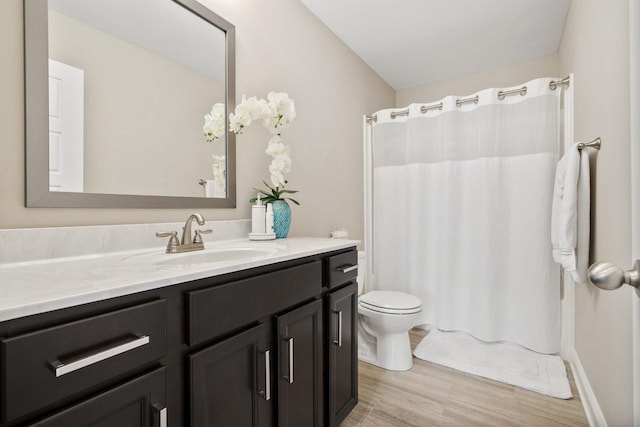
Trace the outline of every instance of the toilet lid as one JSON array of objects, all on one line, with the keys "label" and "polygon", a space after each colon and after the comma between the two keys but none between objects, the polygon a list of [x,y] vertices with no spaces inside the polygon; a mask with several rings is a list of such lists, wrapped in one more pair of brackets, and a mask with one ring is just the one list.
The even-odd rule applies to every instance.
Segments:
[{"label": "toilet lid", "polygon": [[420,311],[422,306],[420,299],[412,295],[400,292],[390,291],[371,291],[359,297],[359,304],[367,308],[377,311],[398,314],[405,314],[414,313]]}]

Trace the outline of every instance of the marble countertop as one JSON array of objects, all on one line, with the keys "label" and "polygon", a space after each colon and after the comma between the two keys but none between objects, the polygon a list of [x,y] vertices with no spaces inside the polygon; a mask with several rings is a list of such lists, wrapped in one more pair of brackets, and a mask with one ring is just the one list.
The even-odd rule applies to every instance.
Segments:
[{"label": "marble countertop", "polygon": [[181,254],[164,254],[165,246],[148,249],[89,255],[48,260],[0,264],[0,322],[26,316],[97,301],[233,272],[356,246],[359,241],[322,238],[288,238],[271,241],[255,242],[245,239],[205,242],[206,250]]}]

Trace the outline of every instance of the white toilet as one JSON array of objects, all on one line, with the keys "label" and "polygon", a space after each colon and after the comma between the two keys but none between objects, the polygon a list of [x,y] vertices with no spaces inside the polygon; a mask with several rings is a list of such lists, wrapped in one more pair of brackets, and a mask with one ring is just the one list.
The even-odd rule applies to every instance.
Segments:
[{"label": "white toilet", "polygon": [[[358,277],[359,289],[358,309],[359,317],[358,344],[359,348],[358,355],[359,359],[385,369],[399,371],[409,370],[413,365],[413,361],[408,332],[413,327],[419,323],[420,316],[422,309],[422,303],[420,299],[412,295],[400,292],[390,291],[374,291],[361,294],[363,279]],[[359,258],[360,271],[364,272],[366,268],[363,268],[364,258]]]}]

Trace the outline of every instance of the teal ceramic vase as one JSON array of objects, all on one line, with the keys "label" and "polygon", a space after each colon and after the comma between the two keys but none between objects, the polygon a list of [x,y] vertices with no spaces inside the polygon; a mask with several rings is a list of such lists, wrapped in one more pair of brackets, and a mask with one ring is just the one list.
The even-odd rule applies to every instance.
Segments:
[{"label": "teal ceramic vase", "polygon": [[284,200],[275,200],[271,202],[273,210],[274,224],[274,229],[276,238],[286,238],[288,233],[291,221],[291,210],[289,204]]}]

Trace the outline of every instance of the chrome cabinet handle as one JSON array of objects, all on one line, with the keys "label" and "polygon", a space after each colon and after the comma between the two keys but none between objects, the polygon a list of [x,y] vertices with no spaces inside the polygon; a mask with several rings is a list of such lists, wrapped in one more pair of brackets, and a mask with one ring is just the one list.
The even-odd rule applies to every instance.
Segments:
[{"label": "chrome cabinet handle", "polygon": [[105,360],[115,356],[129,351],[147,344],[150,342],[149,336],[144,335],[140,336],[136,335],[137,338],[127,342],[71,361],[67,363],[64,363],[58,360],[51,362],[51,365],[55,372],[56,377],[60,377],[64,375]]},{"label": "chrome cabinet handle", "polygon": [[294,384],[294,338],[284,338],[287,340],[288,352],[288,375],[284,378],[288,380],[289,384]]},{"label": "chrome cabinet handle", "polygon": [[338,311],[334,311],[334,313],[338,315],[338,339],[333,341],[333,343],[337,345],[338,347],[342,347],[342,314],[343,314],[342,310]]},{"label": "chrome cabinet handle", "polygon": [[339,267],[338,270],[339,270],[343,273],[348,273],[358,269],[358,265],[349,265],[351,266],[347,266]]},{"label": "chrome cabinet handle", "polygon": [[156,412],[158,420],[158,427],[166,427],[168,426],[167,417],[167,407],[156,404],[154,408]]},{"label": "chrome cabinet handle", "polygon": [[270,362],[270,350],[264,351],[265,363],[265,390],[260,392],[263,397],[265,401],[271,400],[271,393]]},{"label": "chrome cabinet handle", "polygon": [[290,338],[288,343],[289,349],[289,383],[293,385],[294,379],[294,338]]},{"label": "chrome cabinet handle", "polygon": [[633,269],[625,272],[614,264],[608,262],[596,263],[590,266],[587,273],[587,276],[590,283],[599,288],[605,290],[614,290],[619,288],[625,283],[636,288],[640,287],[640,260],[636,260],[634,264]]}]

